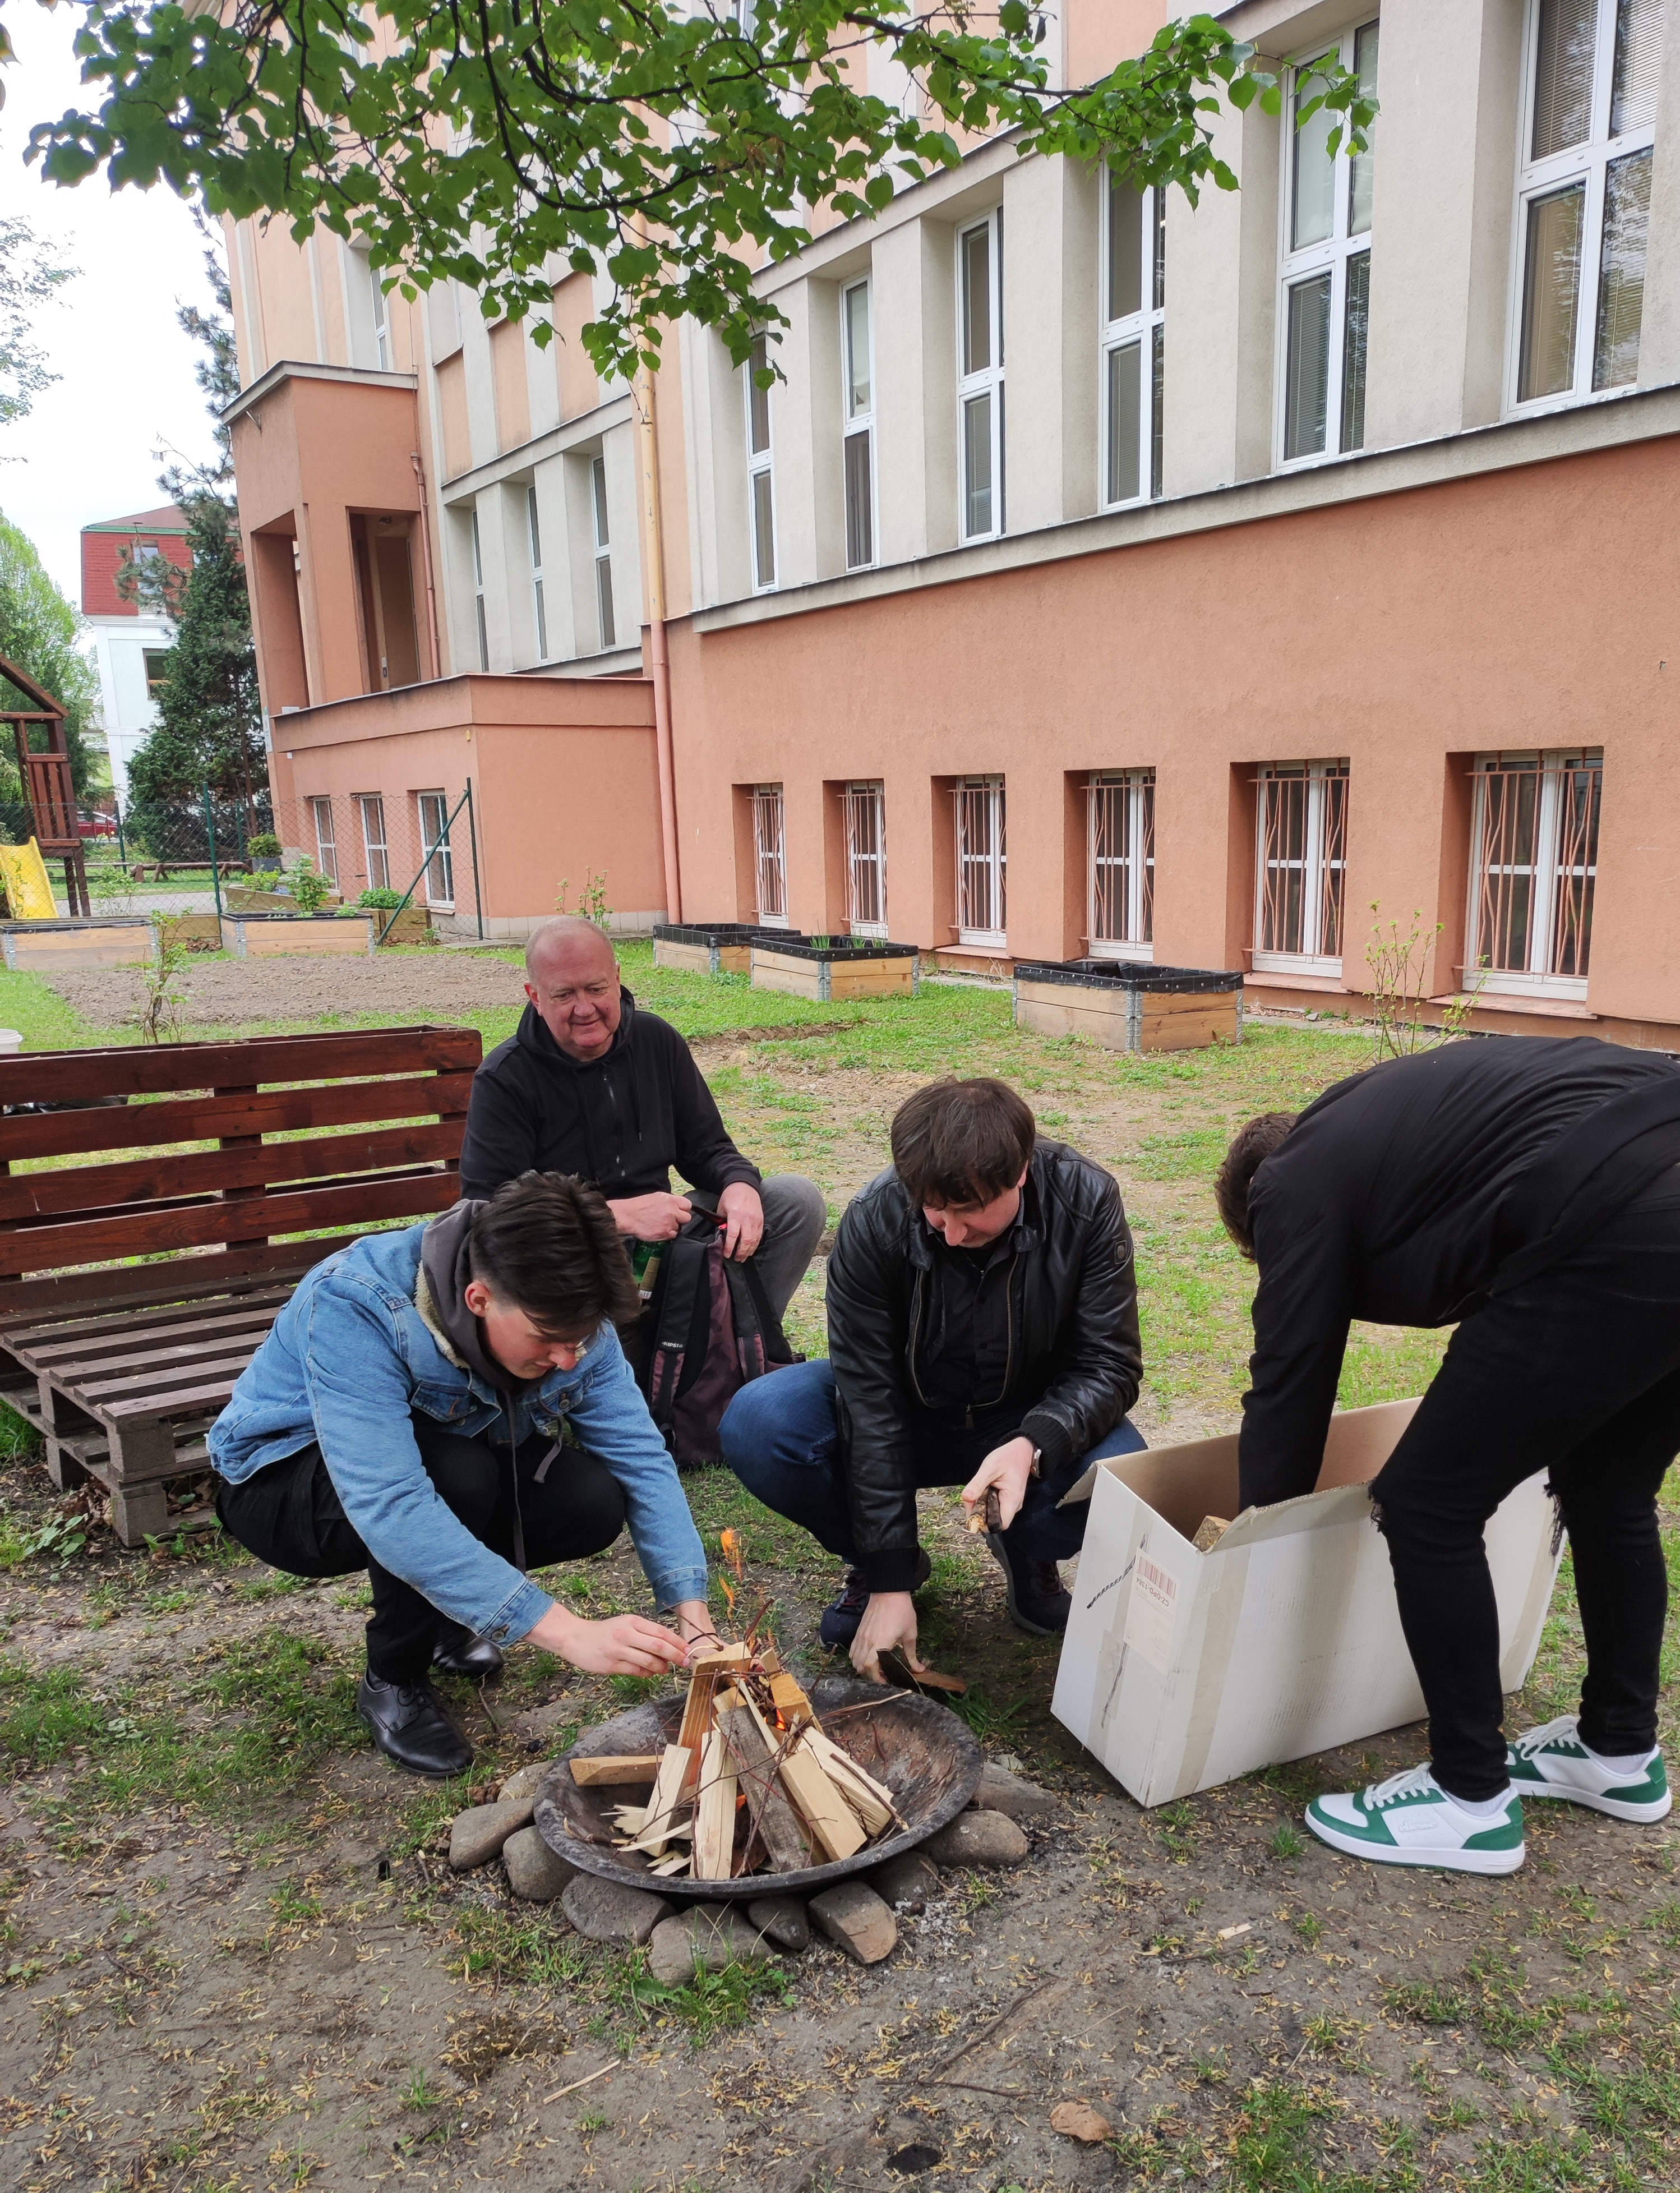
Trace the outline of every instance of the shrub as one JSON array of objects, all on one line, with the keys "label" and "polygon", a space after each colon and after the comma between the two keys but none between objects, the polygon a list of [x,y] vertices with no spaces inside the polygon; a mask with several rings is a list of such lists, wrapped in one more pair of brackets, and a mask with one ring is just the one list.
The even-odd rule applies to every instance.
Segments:
[{"label": "shrub", "polygon": [[403,904],[403,896],[391,888],[364,889],[357,902],[358,906],[363,908],[383,910],[395,910]]},{"label": "shrub", "polygon": [[251,836],[248,841],[247,850],[252,859],[278,863],[282,856],[282,845],[278,836],[271,833],[260,833]]},{"label": "shrub", "polygon": [[306,856],[292,873],[290,881],[292,894],[302,913],[311,914],[319,912],[333,888],[329,880],[317,871]]}]

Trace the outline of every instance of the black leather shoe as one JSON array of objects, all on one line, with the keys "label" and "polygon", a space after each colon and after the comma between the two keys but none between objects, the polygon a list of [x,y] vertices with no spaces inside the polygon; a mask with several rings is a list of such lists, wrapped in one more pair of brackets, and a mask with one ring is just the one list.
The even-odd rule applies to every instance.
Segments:
[{"label": "black leather shoe", "polygon": [[407,1684],[386,1683],[369,1672],[363,1676],[357,1695],[357,1711],[370,1728],[375,1745],[395,1764],[410,1772],[444,1779],[464,1772],[473,1760],[473,1748],[444,1711],[429,1680]]},{"label": "black leather shoe", "polygon": [[[871,1595],[861,1570],[851,1569],[848,1571],[843,1594],[824,1612],[820,1626],[820,1637],[824,1646],[836,1652],[849,1652]],[[931,1560],[925,1550],[920,1550],[912,1590],[919,1589],[928,1582],[931,1572]]]},{"label": "black leather shoe", "polygon": [[479,1683],[498,1680],[505,1670],[504,1653],[491,1638],[483,1634],[469,1635],[461,1625],[449,1623],[441,1630],[433,1656],[433,1665],[444,1672]]},{"label": "black leather shoe", "polygon": [[1071,1595],[1064,1587],[1057,1565],[1053,1561],[1026,1556],[1009,1546],[1007,1533],[988,1532],[988,1545],[1004,1572],[1009,1617],[1015,1626],[1034,1635],[1060,1635],[1065,1633],[1071,1607]]}]

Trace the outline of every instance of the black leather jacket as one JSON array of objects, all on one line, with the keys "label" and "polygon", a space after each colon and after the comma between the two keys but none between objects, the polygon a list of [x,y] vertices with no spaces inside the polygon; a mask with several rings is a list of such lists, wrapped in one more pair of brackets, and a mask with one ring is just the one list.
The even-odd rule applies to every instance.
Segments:
[{"label": "black leather jacket", "polygon": [[[1063,1143],[1038,1142],[1013,1235],[1015,1251],[1009,1280],[1011,1360],[999,1407],[1031,1403],[1020,1429],[1042,1450],[1044,1477],[1064,1474],[1129,1411],[1139,1391],[1142,1366],[1132,1243],[1117,1184],[1103,1168]],[[874,1591],[911,1589],[917,1556],[914,1418],[922,1406],[919,1376],[929,1331],[938,1331],[939,1256],[922,1215],[890,1169],[852,1200],[839,1226],[826,1276],[827,1320],[858,1561]]]}]

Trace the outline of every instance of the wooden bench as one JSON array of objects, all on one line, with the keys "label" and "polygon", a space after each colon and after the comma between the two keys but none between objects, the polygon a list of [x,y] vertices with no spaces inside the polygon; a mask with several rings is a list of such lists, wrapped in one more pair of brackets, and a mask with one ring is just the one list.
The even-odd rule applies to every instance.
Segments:
[{"label": "wooden bench", "polygon": [[114,1528],[129,1547],[169,1529],[166,1480],[208,1470],[208,1431],[300,1276],[358,1234],[449,1208],[460,1196],[459,1160],[471,1079],[483,1049],[476,1029],[429,1026],[228,1042],[30,1053],[0,1059],[0,1398],[40,1429],[53,1481],[67,1491],[92,1477],[110,1493]]}]

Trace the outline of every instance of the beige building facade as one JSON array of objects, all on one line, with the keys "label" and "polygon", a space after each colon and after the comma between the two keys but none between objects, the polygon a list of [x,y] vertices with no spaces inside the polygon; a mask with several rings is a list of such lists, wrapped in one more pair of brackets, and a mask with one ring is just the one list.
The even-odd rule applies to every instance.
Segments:
[{"label": "beige building facade", "polygon": [[[1373,921],[1418,933],[1430,995],[1474,991],[1484,1025],[1598,1031],[1666,1045],[1680,1026],[1677,496],[1680,461],[1680,9],[1655,0],[1393,0],[1383,9],[1251,0],[1224,17],[1285,74],[1330,50],[1374,83],[1382,112],[1368,154],[1329,153],[1322,124],[1251,111],[1220,118],[1216,141],[1242,188],[1189,203],[998,140],[759,278],[786,322],[762,391],[704,328],[674,329],[650,391],[597,384],[578,337],[593,301],[588,277],[559,281],[549,348],[454,290],[384,299],[355,251],[238,230],[232,255],[245,390],[233,409],[236,455],[282,795],[307,796],[295,709],[337,743],[387,690],[449,674],[524,679],[554,721],[528,744],[535,804],[575,808],[582,795],[580,680],[647,680],[652,705],[644,808],[658,820],[657,895],[602,859],[614,906],[912,941],[955,970],[1089,955],[1243,969],[1258,995],[1334,1011],[1358,1005]],[[1158,10],[1071,0],[1055,35],[1081,81],[1147,43]],[[486,794],[479,827],[511,844],[505,920],[539,917],[552,901],[540,840]],[[414,767],[396,734],[359,748],[393,798]]]}]

